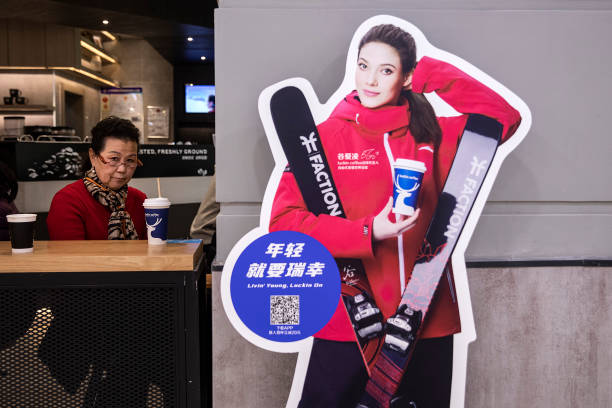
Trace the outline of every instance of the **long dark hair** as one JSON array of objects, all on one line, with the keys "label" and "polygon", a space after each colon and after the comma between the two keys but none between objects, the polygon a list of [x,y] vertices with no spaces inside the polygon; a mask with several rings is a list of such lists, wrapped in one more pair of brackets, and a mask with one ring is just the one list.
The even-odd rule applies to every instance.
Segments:
[{"label": "long dark hair", "polygon": [[10,203],[16,198],[18,191],[18,184],[17,179],[15,174],[9,166],[4,163],[5,162],[0,161],[0,199],[5,199]]},{"label": "long dark hair", "polygon": [[[364,45],[373,42],[378,42],[386,44],[392,47],[398,52],[402,67],[402,74],[407,76],[416,66],[416,45],[412,36],[397,26],[390,24],[383,24],[371,28],[362,38],[359,44],[359,52]],[[441,131],[433,108],[423,95],[407,90],[403,90],[402,95],[407,99],[411,113],[409,128],[412,135],[417,143],[432,143],[437,147],[441,139]]]}]

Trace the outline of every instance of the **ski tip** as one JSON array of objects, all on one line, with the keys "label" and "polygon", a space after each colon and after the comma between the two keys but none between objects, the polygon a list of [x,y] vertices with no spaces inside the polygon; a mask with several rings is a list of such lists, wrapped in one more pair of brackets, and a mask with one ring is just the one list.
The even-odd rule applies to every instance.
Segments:
[{"label": "ski tip", "polygon": [[304,111],[309,111],[308,104],[302,90],[295,86],[287,86],[277,90],[271,97],[270,102],[270,107],[273,114],[278,113],[290,115],[295,115],[296,112],[301,112],[300,109]]},{"label": "ski tip", "polygon": [[294,98],[299,97],[304,98],[304,94],[303,94],[302,90],[295,86],[291,85],[287,86],[281,88],[274,92],[271,99],[272,103],[275,101],[284,100],[287,98]]}]

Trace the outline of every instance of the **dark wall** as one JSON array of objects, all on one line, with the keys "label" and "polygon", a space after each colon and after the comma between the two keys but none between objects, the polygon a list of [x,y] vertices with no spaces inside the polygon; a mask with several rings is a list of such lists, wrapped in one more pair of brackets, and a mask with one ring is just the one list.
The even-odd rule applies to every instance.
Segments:
[{"label": "dark wall", "polygon": [[85,6],[105,10],[111,10],[117,12],[146,16],[167,20],[171,20],[183,23],[209,27],[213,27],[213,11],[216,6],[216,1],[212,0],[202,0],[183,3],[183,7],[179,6],[174,2],[169,0],[131,0],[127,2],[122,0],[55,0],[64,3],[77,6]]},{"label": "dark wall", "polygon": [[214,63],[205,63],[207,64],[187,65],[175,65],[173,74],[174,78],[174,88],[175,122],[179,124],[204,125],[214,124],[214,114],[185,114],[185,84],[190,83],[202,85],[215,85]]},{"label": "dark wall", "polygon": [[175,116],[174,120],[175,132],[175,141],[191,141],[191,142],[212,144],[212,136],[215,126],[215,113],[203,114],[187,114],[185,111],[185,84],[190,83],[204,85],[215,85],[214,63],[210,63],[193,65],[176,65],[174,68],[174,108]]}]

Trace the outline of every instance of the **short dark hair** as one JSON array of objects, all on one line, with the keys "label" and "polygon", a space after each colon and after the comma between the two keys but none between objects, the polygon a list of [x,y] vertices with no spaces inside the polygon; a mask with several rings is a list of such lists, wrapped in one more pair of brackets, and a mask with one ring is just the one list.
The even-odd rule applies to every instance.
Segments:
[{"label": "short dark hair", "polygon": [[9,203],[15,200],[18,191],[18,184],[16,176],[12,169],[8,165],[1,161],[0,162],[0,199],[6,199]]},{"label": "short dark hair", "polygon": [[115,116],[109,116],[96,124],[91,131],[92,136],[91,147],[95,154],[99,154],[104,149],[106,139],[110,137],[126,141],[133,141],[138,145],[139,143],[140,131],[132,122],[126,119],[122,119]]}]

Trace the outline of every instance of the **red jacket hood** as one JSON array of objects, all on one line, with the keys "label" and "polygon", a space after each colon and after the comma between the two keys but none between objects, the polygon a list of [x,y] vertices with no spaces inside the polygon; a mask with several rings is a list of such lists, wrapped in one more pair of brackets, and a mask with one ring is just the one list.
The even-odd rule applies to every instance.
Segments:
[{"label": "red jacket hood", "polygon": [[410,113],[408,107],[408,103],[403,97],[401,105],[394,106],[386,106],[374,109],[363,107],[358,96],[357,91],[353,91],[342,100],[332,113],[330,117],[353,122],[357,128],[367,133],[382,134],[395,131],[400,129],[404,130],[409,125],[410,117]]}]

